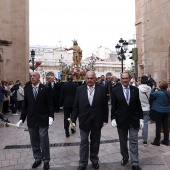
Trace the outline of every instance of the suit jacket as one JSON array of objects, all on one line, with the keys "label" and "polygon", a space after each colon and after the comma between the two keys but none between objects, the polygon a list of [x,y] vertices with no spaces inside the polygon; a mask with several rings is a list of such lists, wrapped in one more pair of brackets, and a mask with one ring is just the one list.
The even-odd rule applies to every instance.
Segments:
[{"label": "suit jacket", "polygon": [[51,94],[52,97],[56,97],[55,98],[60,96],[61,86],[60,88],[60,83],[54,83],[54,87],[53,88],[51,82],[48,83],[49,90]]},{"label": "suit jacket", "polygon": [[86,131],[90,130],[90,125],[92,120],[93,120],[93,124],[96,130],[97,129],[101,129],[103,124],[103,122],[108,122],[108,105],[107,98],[104,86],[98,85],[100,84],[95,84],[95,90],[93,99],[92,106],[90,106],[88,98],[87,85],[83,85],[78,87],[76,93],[75,101],[74,103],[74,107],[72,115],[72,121],[75,122],[76,122],[77,116],[79,119],[79,126],[81,130],[85,130]]},{"label": "suit jacket", "polygon": [[64,83],[61,87],[60,103],[60,106],[68,107],[72,107],[74,106],[74,102],[77,86],[77,84],[73,82],[68,82]]},{"label": "suit jacket", "polygon": [[11,89],[12,95],[13,98],[17,98],[17,91],[19,88],[19,84],[15,84]]},{"label": "suit jacket", "polygon": [[39,85],[38,93],[36,99],[34,97],[32,86],[29,86],[25,89],[24,94],[24,100],[21,115],[20,119],[24,122],[27,116],[27,123],[28,127],[35,127],[35,124],[44,127],[49,125],[49,117],[50,117],[54,118],[53,105],[49,90],[50,89],[46,86],[42,84]]},{"label": "suit jacket", "polygon": [[106,83],[104,85],[101,81],[99,84],[103,85],[105,88],[106,93],[109,94],[109,82],[105,80],[104,82]]},{"label": "suit jacket", "polygon": [[128,105],[127,103],[124,94],[122,86],[119,86],[113,89],[112,92],[112,98],[111,105],[112,103],[111,114],[111,120],[114,119],[116,119],[118,129],[119,128],[123,128],[121,129],[128,128],[129,128],[131,124],[134,129],[135,127],[135,129],[140,127],[139,120],[142,119],[143,119],[143,112],[141,107],[141,103],[139,97],[139,89],[136,87],[130,85],[130,100]]}]

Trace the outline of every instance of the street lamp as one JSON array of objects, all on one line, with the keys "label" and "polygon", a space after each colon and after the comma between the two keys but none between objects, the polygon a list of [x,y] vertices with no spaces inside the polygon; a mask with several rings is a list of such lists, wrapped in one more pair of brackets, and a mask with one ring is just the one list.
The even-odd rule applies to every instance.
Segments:
[{"label": "street lamp", "polygon": [[31,54],[32,62],[32,67],[33,73],[35,69],[34,62],[35,56],[35,52],[32,48]]},{"label": "street lamp", "polygon": [[126,55],[125,57],[124,52],[125,54],[128,49],[128,42],[127,41],[122,39],[123,38],[120,38],[119,43],[115,46],[117,54],[118,54],[118,58],[120,62],[121,60],[121,69],[123,74],[123,60],[127,59],[126,58]]},{"label": "street lamp", "polygon": [[44,80],[46,76],[46,72],[42,71],[43,85],[45,83]]}]

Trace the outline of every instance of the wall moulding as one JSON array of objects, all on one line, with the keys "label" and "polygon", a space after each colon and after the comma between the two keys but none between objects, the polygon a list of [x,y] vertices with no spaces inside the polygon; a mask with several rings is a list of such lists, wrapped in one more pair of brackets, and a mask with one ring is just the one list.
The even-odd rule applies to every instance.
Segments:
[{"label": "wall moulding", "polygon": [[4,40],[0,40],[0,45],[3,46],[11,46],[12,45],[12,41]]}]

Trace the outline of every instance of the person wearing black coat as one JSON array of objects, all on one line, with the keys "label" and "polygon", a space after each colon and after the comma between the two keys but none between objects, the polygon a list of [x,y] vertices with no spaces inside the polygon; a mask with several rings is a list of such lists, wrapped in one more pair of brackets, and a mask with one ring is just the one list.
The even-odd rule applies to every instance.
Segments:
[{"label": "person wearing black coat", "polygon": [[104,75],[101,75],[101,80],[99,84],[103,85],[105,88],[105,90],[107,95],[107,99],[109,102],[109,96],[110,96],[109,92],[109,88],[110,84],[109,81],[106,80]]},{"label": "person wearing black coat", "polygon": [[[70,74],[67,78],[67,82],[64,83],[61,87],[60,103],[60,107],[64,106],[64,126],[66,137],[69,137],[70,136],[69,129],[69,123],[68,119],[72,114],[74,103],[75,96],[77,87],[78,86],[77,84],[73,82],[73,79],[71,75]],[[72,133],[75,133],[74,129],[71,128]]]},{"label": "person wearing black coat", "polygon": [[48,87],[40,83],[40,76],[38,72],[32,72],[31,75],[31,79],[32,85],[29,86],[25,89],[24,94],[24,98],[21,115],[19,122],[16,125],[19,127],[26,119],[27,117],[27,124],[30,136],[31,146],[32,146],[33,154],[35,161],[32,165],[32,168],[36,168],[40,165],[43,160],[44,164],[43,170],[48,170],[49,168],[50,156],[50,152],[49,139],[48,132],[49,126],[51,126],[54,118],[53,105],[51,98],[50,92]]},{"label": "person wearing black coat", "polygon": [[129,155],[127,143],[128,139],[128,132],[129,134],[129,146],[132,169],[133,170],[141,170],[141,169],[138,164],[139,164],[138,155],[138,136],[139,128],[143,129],[143,113],[140,100],[139,97],[139,90],[136,86],[129,85],[131,78],[130,74],[126,72],[125,72],[121,74],[121,83],[122,85],[117,87],[112,90],[111,113],[111,124],[113,127],[117,127],[120,143],[120,151],[122,156],[121,165],[124,166],[126,165],[129,159]]},{"label": "person wearing black coat", "polygon": [[78,87],[76,93],[75,101],[74,106],[72,117],[72,123],[76,123],[77,116],[79,121],[80,135],[81,140],[80,145],[80,155],[79,166],[77,170],[85,170],[88,163],[89,151],[89,134],[90,136],[90,160],[92,163],[93,168],[98,169],[99,167],[99,156],[98,158],[99,148],[100,144],[101,130],[105,123],[108,123],[108,107],[107,94],[106,94],[104,86],[101,85],[96,83],[96,77],[94,72],[92,71],[88,71],[85,76],[86,84]]},{"label": "person wearing black coat", "polygon": [[12,115],[19,115],[17,112],[18,106],[17,95],[17,91],[19,88],[19,86],[20,80],[17,80],[16,83],[11,89],[12,96],[11,97],[11,107]]},{"label": "person wearing black coat", "polygon": [[52,76],[49,80],[48,86],[49,88],[52,99],[54,110],[57,114],[58,113],[60,109],[59,106],[60,94],[61,88],[61,84],[59,82],[55,82],[53,77]]}]

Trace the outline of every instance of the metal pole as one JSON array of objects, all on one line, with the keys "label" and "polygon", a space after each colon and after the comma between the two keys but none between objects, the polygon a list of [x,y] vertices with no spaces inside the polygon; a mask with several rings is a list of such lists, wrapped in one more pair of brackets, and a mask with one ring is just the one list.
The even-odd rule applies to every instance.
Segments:
[{"label": "metal pole", "polygon": [[34,66],[34,57],[32,57],[32,65],[33,73],[35,69]]},{"label": "metal pole", "polygon": [[35,68],[34,64],[35,52],[32,48],[31,54],[32,62],[32,67],[34,73]]},{"label": "metal pole", "polygon": [[138,62],[139,61],[135,60],[135,73],[138,78]]},{"label": "metal pole", "polygon": [[122,70],[122,74],[123,72],[123,58],[121,58]]}]

